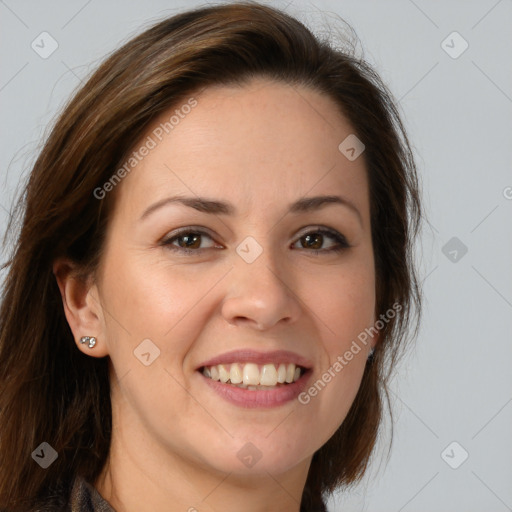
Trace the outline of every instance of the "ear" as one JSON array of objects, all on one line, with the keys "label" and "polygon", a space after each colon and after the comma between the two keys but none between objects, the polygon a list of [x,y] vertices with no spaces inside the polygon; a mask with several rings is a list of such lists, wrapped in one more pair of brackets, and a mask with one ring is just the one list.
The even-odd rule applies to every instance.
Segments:
[{"label": "ear", "polygon": [[[77,277],[75,273],[75,264],[63,257],[54,261],[53,266],[53,272],[56,278],[62,298],[65,315],[72,332],[78,348],[87,355],[95,357],[103,357],[108,355],[103,318],[103,313],[97,287],[90,278],[86,281]],[[96,345],[90,349],[87,343],[81,344],[80,340],[83,336],[96,337]]]}]

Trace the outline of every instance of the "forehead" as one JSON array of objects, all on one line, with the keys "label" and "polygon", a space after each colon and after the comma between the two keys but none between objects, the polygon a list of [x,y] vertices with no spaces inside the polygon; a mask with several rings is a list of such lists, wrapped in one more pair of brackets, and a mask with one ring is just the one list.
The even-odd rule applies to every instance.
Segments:
[{"label": "forehead", "polygon": [[283,202],[287,204],[303,196],[338,192],[360,203],[361,209],[366,209],[367,195],[366,169],[363,156],[351,162],[337,148],[355,130],[340,113],[336,104],[328,96],[307,88],[258,78],[243,86],[214,86],[186,98],[157,118],[133,149],[137,149],[151,138],[153,146],[123,181],[120,200],[131,204],[130,211],[141,211],[149,201],[159,200],[173,193],[224,198],[238,206],[237,210]]}]

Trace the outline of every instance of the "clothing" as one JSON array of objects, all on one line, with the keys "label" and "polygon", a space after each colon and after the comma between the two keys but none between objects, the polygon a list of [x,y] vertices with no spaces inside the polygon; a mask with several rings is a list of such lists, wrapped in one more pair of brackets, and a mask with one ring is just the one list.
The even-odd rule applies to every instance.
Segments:
[{"label": "clothing", "polygon": [[69,503],[66,512],[115,512],[115,509],[100,495],[96,489],[81,477],[77,476],[74,481],[70,496]]}]

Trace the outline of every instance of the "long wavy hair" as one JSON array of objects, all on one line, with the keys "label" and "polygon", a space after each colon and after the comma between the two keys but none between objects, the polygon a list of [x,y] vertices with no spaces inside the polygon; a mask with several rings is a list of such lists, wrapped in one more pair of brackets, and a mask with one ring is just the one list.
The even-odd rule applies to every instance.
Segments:
[{"label": "long wavy hair", "polygon": [[[412,151],[393,96],[370,65],[353,51],[339,49],[315,35],[297,19],[277,9],[253,2],[240,2],[194,9],[161,20],[111,54],[72,97],[54,124],[33,167],[6,231],[14,238],[7,261],[0,316],[0,511],[37,510],[59,502],[76,474],[94,483],[107,460],[112,427],[107,358],[91,358],[78,350],[65,317],[61,297],[51,265],[56,258],[67,257],[75,261],[82,277],[93,276],[101,258],[106,227],[116,202],[114,192],[99,201],[93,191],[110,179],[155,118],[195,92],[212,85],[245,85],[252,77],[263,77],[292,85],[301,85],[320,92],[334,101],[366,147],[364,154],[369,183],[371,224],[376,276],[376,316],[383,314],[397,302],[403,307],[382,329],[374,355],[366,364],[361,386],[345,420],[329,441],[314,454],[301,500],[301,512],[324,511],[327,494],[360,481],[366,470],[384,417],[384,398],[390,406],[388,381],[397,363],[417,333],[421,308],[421,293],[412,255],[422,216],[417,172]],[[44,471],[32,459],[31,452],[45,440],[58,452],[58,458]]]}]

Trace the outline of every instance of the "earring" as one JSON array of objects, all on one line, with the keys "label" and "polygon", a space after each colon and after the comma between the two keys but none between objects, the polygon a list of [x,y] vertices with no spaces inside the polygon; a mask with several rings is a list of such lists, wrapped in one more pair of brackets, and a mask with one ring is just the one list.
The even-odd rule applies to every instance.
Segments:
[{"label": "earring", "polygon": [[368,356],[368,362],[372,363],[374,359],[374,354],[375,350],[376,349],[372,348],[371,349]]},{"label": "earring", "polygon": [[92,348],[95,346],[96,342],[96,338],[94,337],[85,336],[81,338],[80,341],[81,344],[88,343],[88,347],[91,348]]}]

